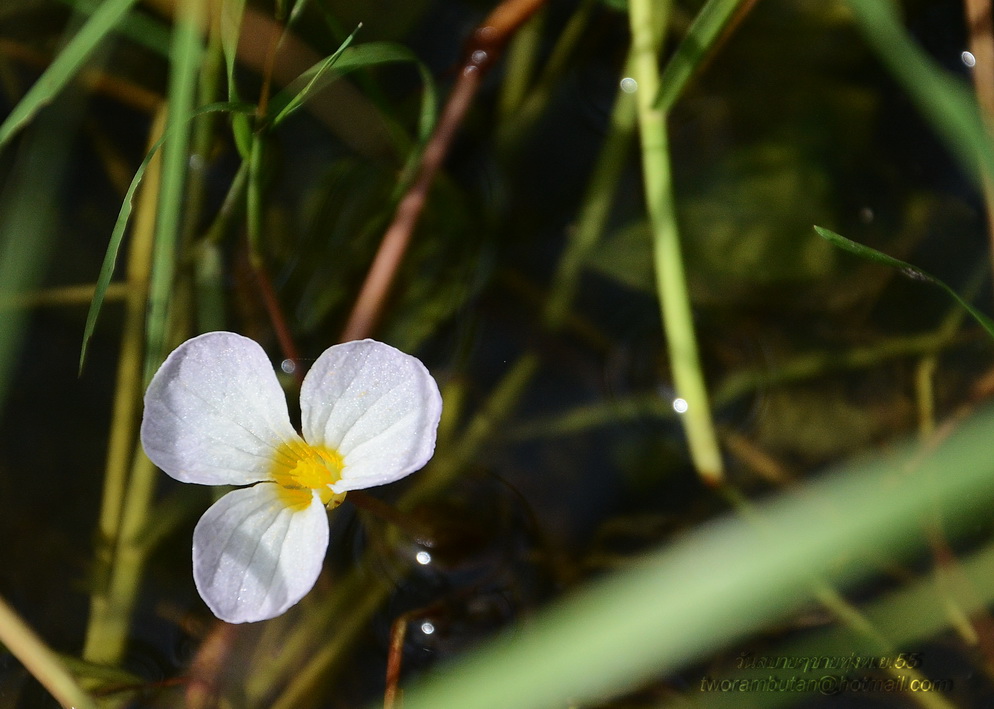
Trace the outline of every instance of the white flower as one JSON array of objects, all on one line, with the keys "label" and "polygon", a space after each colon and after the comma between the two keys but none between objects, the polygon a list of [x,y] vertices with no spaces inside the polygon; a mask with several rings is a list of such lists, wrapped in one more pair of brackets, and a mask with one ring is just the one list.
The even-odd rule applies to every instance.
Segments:
[{"label": "white flower", "polygon": [[380,342],[365,340],[332,346],[317,359],[303,381],[300,395],[302,438],[290,423],[285,397],[266,354],[256,342],[234,333],[214,332],[190,339],[171,353],[155,375],[146,392],[140,439],[150,460],[178,481],[212,485],[248,486],[227,493],[205,512],[195,529],[193,539],[193,574],[198,591],[215,616],[232,624],[274,618],[296,603],[313,587],[323,563],[329,532],[326,510],[341,503],[347,491],[393,482],[421,468],[432,457],[442,401],[435,381],[419,360]]}]

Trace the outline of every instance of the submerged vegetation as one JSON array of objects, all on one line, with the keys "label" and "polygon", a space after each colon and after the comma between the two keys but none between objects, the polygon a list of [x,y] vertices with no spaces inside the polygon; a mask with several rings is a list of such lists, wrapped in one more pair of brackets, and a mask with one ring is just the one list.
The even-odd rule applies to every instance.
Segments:
[{"label": "submerged vegetation", "polygon": [[[446,709],[700,705],[827,706],[840,697],[882,705],[981,706],[994,697],[994,524],[991,307],[994,49],[989,0],[610,0],[368,3],[339,0],[8,0],[0,10],[0,456],[0,705],[15,707],[363,707]],[[152,465],[139,441],[145,390],[169,352],[194,335],[231,330],[261,344],[289,401],[297,401],[305,374],[334,343],[374,337],[425,362],[444,401],[433,456],[421,471],[368,493],[354,488],[328,516],[328,553],[292,597],[227,617],[263,621],[229,625],[215,618],[194,589],[190,543],[199,516],[232,488],[181,485]],[[348,463],[322,438],[278,479],[287,508],[306,507],[295,474],[342,482]],[[224,595],[228,582],[211,590],[212,607],[227,607]],[[430,456],[423,430],[417,465]]]}]

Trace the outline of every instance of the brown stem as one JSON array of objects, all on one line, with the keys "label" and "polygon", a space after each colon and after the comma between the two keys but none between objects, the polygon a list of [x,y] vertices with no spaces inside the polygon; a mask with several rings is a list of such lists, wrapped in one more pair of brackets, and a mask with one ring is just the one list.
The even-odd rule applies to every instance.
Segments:
[{"label": "brown stem", "polygon": [[384,697],[384,709],[395,709],[402,662],[403,648],[409,618],[407,614],[403,614],[395,619],[391,627],[390,638],[386,675],[386,683]]},{"label": "brown stem", "polygon": [[[249,265],[259,285],[259,293],[269,317],[284,357],[295,363],[300,361],[299,353],[267,271],[260,263],[259,265]],[[298,386],[302,384],[304,373],[298,365],[291,371]]]},{"label": "brown stem", "polygon": [[417,224],[432,185],[486,71],[491,67],[515,31],[544,4],[545,0],[504,0],[474,32],[467,46],[465,58],[455,84],[433,134],[426,145],[415,180],[398,204],[393,220],[387,229],[340,339],[344,341],[362,339],[374,331],[381,315],[388,294]]}]

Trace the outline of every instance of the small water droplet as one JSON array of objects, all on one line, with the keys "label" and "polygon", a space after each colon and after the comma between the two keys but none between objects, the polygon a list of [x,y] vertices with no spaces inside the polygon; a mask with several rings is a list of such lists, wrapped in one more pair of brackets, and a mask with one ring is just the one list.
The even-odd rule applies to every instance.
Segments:
[{"label": "small water droplet", "polygon": [[420,627],[421,631],[426,635],[430,635],[435,632],[435,628],[433,624],[428,621],[423,621]]},{"label": "small water droplet", "polygon": [[673,408],[676,413],[681,414],[685,413],[688,409],[688,404],[685,399],[681,398],[675,398],[672,404]]},{"label": "small water droplet", "polygon": [[976,64],[976,58],[971,52],[967,51],[962,51],[960,57],[963,64],[968,67],[974,67]]},{"label": "small water droplet", "polygon": [[281,368],[284,373],[288,374],[292,374],[296,369],[296,364],[293,360],[289,359],[284,359],[281,363]]},{"label": "small water droplet", "polygon": [[633,93],[638,90],[638,85],[636,80],[630,77],[626,77],[620,80],[620,89],[624,92],[629,94]]},{"label": "small water droplet", "polygon": [[416,562],[422,565],[427,565],[431,562],[432,558],[429,552],[423,550],[418,552],[415,556]]}]

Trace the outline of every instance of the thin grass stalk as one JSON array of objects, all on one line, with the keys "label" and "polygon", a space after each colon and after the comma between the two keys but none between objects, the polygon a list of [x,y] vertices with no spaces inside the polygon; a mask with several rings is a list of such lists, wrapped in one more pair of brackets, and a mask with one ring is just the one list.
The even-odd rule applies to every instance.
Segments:
[{"label": "thin grass stalk", "polygon": [[[41,281],[50,260],[61,254],[53,239],[60,229],[57,211],[51,207],[59,201],[72,141],[78,131],[80,115],[79,106],[73,103],[74,96],[65,98],[39,116],[37,121],[28,128],[17,148],[17,153],[0,191],[0,299],[14,298],[37,287]],[[20,352],[27,314],[22,310],[6,311],[0,319],[0,411],[3,406],[10,388]]]},{"label": "thin grass stalk", "polygon": [[[47,288],[21,294],[0,294],[0,314],[10,310],[15,310],[44,307],[58,307],[86,305],[92,300],[95,290],[94,285],[79,285]],[[127,295],[127,285],[118,283],[108,287],[105,297],[107,301],[115,301],[124,300]]]},{"label": "thin grass stalk", "polygon": [[198,0],[181,0],[177,5],[170,56],[169,105],[169,124],[170,138],[163,147],[162,179],[146,323],[146,344],[145,381],[149,381],[165,357],[168,347],[170,310],[178,257],[177,248],[189,154],[190,126],[189,117],[192,113],[202,52],[200,32],[206,17],[206,4]]},{"label": "thin grass stalk", "polygon": [[522,26],[511,41],[506,55],[504,80],[501,85],[498,108],[498,113],[502,122],[511,119],[524,100],[532,80],[535,66],[540,50],[542,33],[545,23],[545,13],[540,11]]},{"label": "thin grass stalk", "polygon": [[0,642],[63,707],[75,707],[75,709],[97,709],[96,703],[77,683],[60,659],[4,600],[0,597]]},{"label": "thin grass stalk", "polygon": [[585,0],[573,12],[551,51],[549,57],[530,91],[520,98],[520,104],[503,113],[498,135],[498,146],[500,150],[512,149],[518,145],[524,134],[542,115],[555,91],[561,87],[562,78],[567,69],[567,62],[573,55],[589,24],[590,19],[597,3],[592,0]]},{"label": "thin grass stalk", "polygon": [[603,233],[607,223],[619,179],[628,158],[636,121],[636,105],[634,96],[619,91],[610,119],[610,130],[593,170],[584,197],[575,230],[558,264],[543,312],[545,326],[554,331],[562,327],[569,313],[570,306],[578,289],[581,275],[591,252]]},{"label": "thin grass stalk", "polygon": [[[363,598],[371,594],[382,598],[382,582],[368,575],[369,564],[359,562],[342,578],[337,580],[333,591],[317,605],[306,603],[301,607],[303,617],[286,637],[280,641],[278,652],[273,652],[273,646],[261,646],[248,673],[244,688],[248,706],[268,707],[277,688],[290,683],[303,665],[308,664],[315,652],[314,647],[322,644],[335,632],[333,624],[339,619],[347,617],[349,624],[361,628],[369,618],[355,616],[354,599]],[[370,613],[375,612],[375,608],[371,608]]]},{"label": "thin grass stalk", "polygon": [[657,107],[667,112],[674,104],[693,76],[700,68],[722,38],[727,35],[748,12],[757,0],[709,0],[695,17],[686,35],[668,62],[660,78],[659,94],[656,100]]},{"label": "thin grass stalk", "polygon": [[100,4],[96,11],[90,16],[60,51],[53,61],[0,125],[0,148],[4,147],[11,139],[29,123],[42,108],[50,103],[80,71],[108,34],[113,31],[136,0],[106,0]]},{"label": "thin grass stalk", "polygon": [[492,391],[485,405],[473,418],[449,451],[442,453],[421,476],[418,484],[398,501],[398,508],[405,512],[436,496],[451,484],[480,451],[483,446],[493,438],[513,412],[525,390],[538,369],[540,363],[537,355],[529,352],[521,356],[506,373]]},{"label": "thin grass stalk", "polygon": [[983,179],[994,179],[994,147],[975,98],[961,80],[942,69],[907,33],[898,16],[898,4],[876,0],[845,0],[868,43],[911,99],[922,116],[927,119],[963,168],[981,184]]},{"label": "thin grass stalk", "polygon": [[[181,242],[184,253],[189,249],[198,231],[206,198],[207,171],[214,142],[214,129],[218,119],[217,114],[209,113],[195,118],[191,129],[192,135],[186,190],[186,208],[182,219]],[[224,66],[224,59],[218,19],[209,24],[208,41],[197,88],[198,106],[205,106],[221,99],[219,82]]]},{"label": "thin grass stalk", "polygon": [[276,700],[267,705],[267,709],[296,709],[317,703],[313,701],[308,701],[327,679],[331,670],[344,657],[345,652],[365,629],[368,621],[387,599],[392,588],[382,583],[376,583],[357,598],[348,610],[348,622],[338,626],[325,642],[320,645],[292,675],[290,682]]},{"label": "thin grass stalk", "polygon": [[[731,403],[753,391],[813,379],[839,371],[867,369],[895,359],[918,356],[929,356],[948,347],[962,337],[955,328],[951,329],[944,323],[933,332],[889,338],[879,343],[838,352],[823,352],[801,353],[774,369],[763,368],[737,371],[716,388],[713,400],[719,406]],[[661,400],[656,392],[646,392],[595,403],[576,406],[556,415],[524,421],[509,430],[507,436],[515,440],[527,440],[545,437],[572,435],[594,428],[647,418],[674,419],[677,415],[669,402]]]},{"label": "thin grass stalk", "polygon": [[723,464],[712,420],[706,385],[700,363],[673,202],[665,111],[655,107],[654,103],[659,91],[658,53],[669,4],[642,0],[631,0],[629,7],[632,34],[633,74],[638,86],[636,91],[647,208],[652,228],[657,288],[670,359],[670,365],[677,395],[686,402],[686,410],[682,417],[692,460],[702,480],[711,485],[719,485],[724,477]]},{"label": "thin grass stalk", "polygon": [[[131,620],[148,554],[150,549],[144,535],[151,517],[150,510],[158,472],[141,450],[137,449],[135,453],[126,495],[118,542],[114,550],[114,558],[106,594],[106,606],[94,633],[87,636],[89,655],[83,659],[112,665],[119,664],[126,650]],[[91,637],[95,639],[89,644]]]},{"label": "thin grass stalk", "polygon": [[[143,365],[145,309],[151,270],[161,162],[157,154],[150,163],[141,192],[127,265],[127,297],[114,400],[100,515],[98,521],[95,563],[99,576],[98,587],[91,599],[90,617],[82,657],[88,661],[115,665],[123,650],[123,639],[127,629],[122,627],[115,601],[110,595],[111,580],[119,560],[115,558],[120,539],[129,475],[136,449],[136,435],[143,383]],[[166,113],[163,107],[153,125],[149,145],[154,145],[165,129]]]}]

